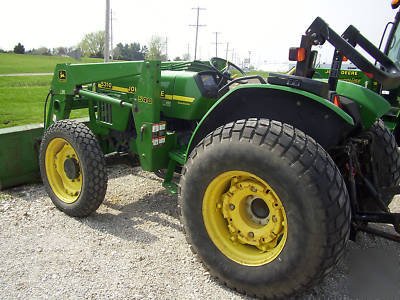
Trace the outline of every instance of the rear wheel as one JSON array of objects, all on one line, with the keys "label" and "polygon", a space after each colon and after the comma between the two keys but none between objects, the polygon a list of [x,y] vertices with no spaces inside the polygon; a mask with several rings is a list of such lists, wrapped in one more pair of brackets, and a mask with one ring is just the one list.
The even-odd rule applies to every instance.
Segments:
[{"label": "rear wheel", "polygon": [[[372,134],[374,142],[372,152],[374,167],[377,173],[377,186],[381,189],[399,185],[400,181],[400,159],[396,141],[393,135],[380,118],[379,120],[372,125],[368,131],[368,133]],[[362,197],[367,205],[374,204],[374,201],[368,193]],[[383,200],[386,205],[389,205],[393,199],[392,195],[383,194]],[[369,154],[365,159],[365,165],[368,165],[371,159]],[[373,178],[370,178],[371,182],[374,182]]]},{"label": "rear wheel", "polygon": [[104,199],[107,187],[107,176],[105,168],[105,161],[104,156],[96,139],[92,132],[83,124],[67,120],[63,120],[55,123],[46,130],[41,144],[39,157],[41,174],[44,185],[51,199],[57,208],[69,215],[80,217],[86,216],[95,211],[100,205]]},{"label": "rear wheel", "polygon": [[342,254],[348,237],[350,220],[350,211],[347,191],[340,173],[328,154],[310,137],[289,125],[263,119],[248,119],[226,124],[208,135],[192,152],[182,172],[179,201],[183,222],[189,243],[211,273],[229,286],[240,292],[261,297],[287,297],[301,292],[315,284],[334,266]]}]

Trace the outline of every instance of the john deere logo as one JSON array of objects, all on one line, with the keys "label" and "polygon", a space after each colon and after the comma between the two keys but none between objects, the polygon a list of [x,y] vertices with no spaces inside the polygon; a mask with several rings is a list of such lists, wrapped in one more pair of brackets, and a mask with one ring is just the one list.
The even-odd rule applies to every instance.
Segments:
[{"label": "john deere logo", "polygon": [[59,82],[60,81],[66,81],[67,79],[67,75],[65,70],[60,70],[58,73]]}]

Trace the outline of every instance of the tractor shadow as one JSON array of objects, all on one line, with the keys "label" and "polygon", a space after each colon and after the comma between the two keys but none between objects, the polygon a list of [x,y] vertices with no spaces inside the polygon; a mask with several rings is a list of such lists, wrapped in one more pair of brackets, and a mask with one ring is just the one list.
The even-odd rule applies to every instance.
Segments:
[{"label": "tractor shadow", "polygon": [[[177,207],[177,196],[171,195],[168,191],[161,188],[163,180],[155,176],[150,173],[144,172],[139,168],[129,168],[123,165],[117,165],[108,170],[109,186],[111,191],[108,192],[102,205],[97,212],[88,217],[84,224],[94,229],[103,231],[125,240],[149,244],[160,239],[149,231],[156,231],[159,226],[166,227],[170,230],[183,232],[182,226],[180,225]],[[135,189],[129,185],[119,186],[120,180],[127,176],[134,176],[133,180],[138,180],[143,179],[151,185],[157,187],[157,191],[153,192],[151,187],[147,187],[145,183],[140,189],[139,196],[135,194]]]}]

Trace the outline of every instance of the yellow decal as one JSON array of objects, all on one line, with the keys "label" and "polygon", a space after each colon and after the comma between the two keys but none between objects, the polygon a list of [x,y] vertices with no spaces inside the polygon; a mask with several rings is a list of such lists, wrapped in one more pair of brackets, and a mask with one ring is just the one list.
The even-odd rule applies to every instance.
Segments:
[{"label": "yellow decal", "polygon": [[152,98],[142,96],[138,96],[138,102],[144,102],[142,103],[152,104]]},{"label": "yellow decal", "polygon": [[350,71],[342,70],[341,73],[341,75],[348,75],[353,76],[351,75],[358,76],[358,72],[356,71]]},{"label": "yellow decal", "polygon": [[99,82],[98,86],[99,88],[112,90],[120,92],[127,93],[135,94],[136,92],[136,87],[134,86],[129,86],[128,88],[116,86],[113,86],[111,82],[101,81],[103,82]]},{"label": "yellow decal", "polygon": [[60,82],[61,81],[65,82],[67,79],[67,75],[66,70],[59,70],[58,74],[58,78]]},{"label": "yellow decal", "polygon": [[171,95],[165,94],[165,91],[161,90],[160,95],[161,98],[168,100],[173,100],[180,101],[177,103],[181,104],[185,104],[181,102],[184,102],[191,103],[196,99],[192,97],[181,96],[177,95]]},{"label": "yellow decal", "polygon": [[341,80],[357,84],[360,84],[361,80],[362,79],[351,78],[348,78],[344,79],[339,79]]}]

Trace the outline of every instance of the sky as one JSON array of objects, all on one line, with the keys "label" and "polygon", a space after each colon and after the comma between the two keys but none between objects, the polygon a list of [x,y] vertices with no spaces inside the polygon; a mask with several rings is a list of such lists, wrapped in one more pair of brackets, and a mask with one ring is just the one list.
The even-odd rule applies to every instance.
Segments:
[{"label": "sky", "polygon": [[[245,1],[227,0],[166,0],[162,1],[150,0],[141,1],[129,0],[111,0],[111,8],[113,12],[113,44],[138,42],[147,45],[153,35],[158,35],[167,41],[168,56],[172,59],[189,51],[194,58],[195,27],[189,25],[196,25],[196,7],[201,7],[198,24],[207,26],[199,27],[197,58],[208,59],[216,55],[215,32],[218,32],[218,56],[225,58],[228,49],[228,59],[238,62],[250,57],[251,64],[259,68],[267,64],[276,64],[288,62],[288,47],[298,46],[301,36],[316,17],[321,16],[339,35],[351,24],[358,28],[363,35],[376,45],[378,45],[386,23],[394,19],[395,11],[390,8],[390,0],[307,0],[300,1],[288,0],[251,0]],[[42,0],[38,1],[26,0],[4,1],[0,15],[0,49],[12,50],[19,41],[28,49],[43,47],[52,48],[60,46],[76,46],[87,33],[105,29],[105,0]],[[325,44],[320,50],[320,62],[330,62],[333,49]]]}]

